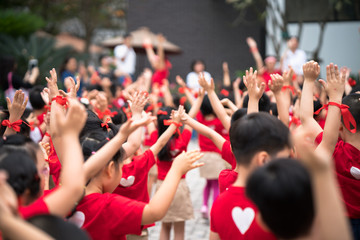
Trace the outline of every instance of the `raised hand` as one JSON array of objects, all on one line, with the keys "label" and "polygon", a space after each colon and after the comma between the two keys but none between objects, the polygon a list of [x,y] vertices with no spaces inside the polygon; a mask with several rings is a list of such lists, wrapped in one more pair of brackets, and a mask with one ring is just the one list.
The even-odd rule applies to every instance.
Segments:
[{"label": "raised hand", "polygon": [[173,162],[172,167],[180,171],[181,175],[182,175],[189,171],[190,170],[204,165],[204,163],[194,163],[198,160],[204,155],[197,150],[192,150],[194,151],[184,152],[183,152],[177,156]]},{"label": "raised hand", "polygon": [[135,92],[132,98],[132,100],[130,106],[130,107],[132,114],[141,114],[143,110],[145,105],[148,101],[149,99],[148,94],[146,91],[138,92],[139,91]]},{"label": "raised hand", "polygon": [[214,91],[215,88],[213,79],[211,79],[210,83],[207,82],[205,78],[204,73],[199,73],[199,77],[198,81],[201,87],[205,89],[204,90],[208,92],[210,91]]},{"label": "raised hand", "polygon": [[48,88],[44,88],[42,92],[40,93],[42,98],[46,105],[49,105],[49,103],[51,99],[49,99],[50,90]]},{"label": "raised hand", "polygon": [[275,94],[279,93],[281,91],[284,84],[284,80],[282,76],[278,74],[272,74],[270,75],[271,79],[271,82],[269,82],[269,87],[271,91]]},{"label": "raised hand", "polygon": [[183,117],[184,117],[185,111],[184,106],[182,105],[180,105],[178,109],[179,110],[174,111],[174,109],[171,114],[171,118],[174,122],[179,123],[181,122]]},{"label": "raised hand", "polygon": [[335,65],[332,63],[329,64],[331,65],[327,65],[326,70],[326,83],[324,80],[320,79],[319,81],[324,87],[329,97],[330,102],[331,101],[338,101],[338,103],[341,103],[342,96],[344,92],[345,88],[345,80],[346,74],[345,72],[340,76],[339,70],[337,65]]},{"label": "raised hand", "polygon": [[245,84],[248,90],[249,99],[252,98],[258,100],[261,98],[264,92],[265,88],[265,83],[263,82],[259,83],[257,80],[257,70],[253,71],[253,69],[251,66],[250,71],[246,70],[246,74],[247,75],[243,76],[244,85]]},{"label": "raised hand", "polygon": [[292,85],[292,80],[294,73],[294,72],[293,68],[289,65],[289,69],[284,71],[282,75],[284,80],[284,84],[287,85]]},{"label": "raised hand", "polygon": [[141,119],[137,119],[137,120],[130,119],[123,124],[120,129],[118,134],[124,134],[122,135],[127,136],[129,135],[139,127],[148,125],[149,123],[157,119],[156,118],[156,117],[151,116],[151,113],[145,113],[147,114],[143,114]]},{"label": "raised hand", "polygon": [[185,82],[181,76],[177,75],[176,77],[176,81],[178,85],[182,87],[186,87],[186,83]]},{"label": "raised hand", "polygon": [[97,109],[98,109],[102,112],[104,112],[108,107],[108,102],[106,97],[104,93],[102,92],[98,92],[98,93],[95,98],[96,98],[96,105],[95,105]]},{"label": "raised hand", "polygon": [[248,37],[246,40],[249,47],[252,48],[256,48],[257,46],[256,42],[252,37]]},{"label": "raised hand", "polygon": [[8,97],[6,98],[8,110],[9,110],[9,119],[10,123],[12,123],[20,119],[24,112],[28,101],[28,97],[27,96],[24,102],[25,95],[23,91],[21,90],[17,90],[15,93],[14,98],[12,104],[11,101]]},{"label": "raised hand", "polygon": [[66,114],[60,109],[55,109],[58,111],[53,112],[52,110],[52,114],[56,114],[54,118],[52,118],[51,127],[51,136],[54,137],[54,136],[73,135],[78,136],[85,124],[87,117],[87,113],[84,106],[78,101],[73,99],[69,99],[69,108]]},{"label": "raised hand", "polygon": [[76,78],[76,83],[72,77],[67,77],[65,80],[65,84],[67,89],[67,93],[66,94],[63,90],[59,90],[59,93],[64,97],[68,97],[75,98],[77,97],[77,93],[80,87],[80,78],[78,75]]},{"label": "raised hand", "polygon": [[59,92],[57,84],[57,74],[55,68],[53,68],[50,72],[51,77],[49,78],[47,77],[45,78],[47,82],[49,90],[49,97],[50,101],[54,98],[59,95]]},{"label": "raised hand", "polygon": [[303,69],[304,77],[305,80],[314,81],[316,81],[320,73],[320,67],[318,63],[312,60],[303,65]]},{"label": "raised hand", "polygon": [[223,72],[229,72],[228,62],[227,64],[227,62],[223,62],[222,66]]}]

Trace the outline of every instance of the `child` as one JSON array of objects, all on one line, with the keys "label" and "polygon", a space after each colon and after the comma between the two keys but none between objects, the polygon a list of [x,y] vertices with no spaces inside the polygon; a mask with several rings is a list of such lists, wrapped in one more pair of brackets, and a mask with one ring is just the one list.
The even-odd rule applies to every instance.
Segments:
[{"label": "child", "polygon": [[[180,180],[181,176],[191,169],[203,165],[193,163],[200,158],[201,154],[194,152],[184,153],[178,156],[159,190],[148,204],[129,199],[115,194],[109,194],[114,190],[121,180],[121,156],[115,156],[113,147],[108,146],[110,142],[96,152],[96,156],[107,155],[111,160],[107,162],[101,161],[94,170],[101,166],[100,170],[95,173],[88,175],[91,179],[87,186],[85,196],[77,207],[77,211],[82,213],[84,220],[82,227],[87,230],[90,235],[93,239],[125,239],[125,234],[140,234],[143,225],[150,224],[162,218],[165,214],[175,194],[176,188]],[[180,119],[181,117],[178,113],[174,113],[174,119]],[[89,160],[85,163],[94,164],[95,162]],[[110,155],[108,150],[113,151]]]},{"label": "child", "polygon": [[[231,147],[237,162],[238,175],[234,184],[226,191],[220,195],[213,205],[211,213],[211,228],[210,239],[274,239],[273,235],[261,229],[255,220],[257,210],[255,206],[245,195],[245,183],[249,174],[257,168],[275,157],[288,157],[290,153],[290,147],[289,132],[286,126],[280,121],[267,113],[260,112],[247,115],[231,124],[230,137]],[[245,225],[239,223],[243,220],[245,221]]]}]

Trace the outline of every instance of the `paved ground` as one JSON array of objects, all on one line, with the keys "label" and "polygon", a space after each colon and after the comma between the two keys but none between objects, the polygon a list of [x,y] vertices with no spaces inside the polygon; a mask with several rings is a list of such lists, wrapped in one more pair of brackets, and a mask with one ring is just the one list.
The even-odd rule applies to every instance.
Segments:
[{"label": "paved ground", "polygon": [[[193,203],[194,213],[195,218],[186,222],[185,231],[185,240],[209,240],[209,221],[202,218],[200,211],[202,204],[202,194],[205,183],[204,179],[200,178],[198,169],[194,169],[189,172],[186,177],[186,180],[189,186],[191,194],[191,198]],[[157,223],[155,227],[150,228],[149,231],[150,235],[149,240],[159,240],[160,223]],[[197,141],[191,141],[188,147],[188,150],[199,149]]]}]

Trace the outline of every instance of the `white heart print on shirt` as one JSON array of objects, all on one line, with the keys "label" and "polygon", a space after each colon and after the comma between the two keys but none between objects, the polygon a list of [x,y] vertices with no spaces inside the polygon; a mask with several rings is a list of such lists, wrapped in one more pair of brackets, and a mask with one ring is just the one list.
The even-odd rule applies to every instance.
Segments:
[{"label": "white heart print on shirt", "polygon": [[356,168],[357,167],[352,166],[350,170],[351,175],[355,178],[355,179],[360,180],[360,169]]},{"label": "white heart print on shirt", "polygon": [[121,186],[125,187],[129,187],[133,185],[135,180],[135,177],[131,175],[130,177],[129,175],[127,179],[123,178],[121,178],[120,183]]},{"label": "white heart print on shirt", "polygon": [[85,221],[85,217],[84,213],[80,211],[76,211],[68,220],[68,222],[70,222],[74,224],[78,227],[81,228],[83,225]]},{"label": "white heart print on shirt", "polygon": [[239,207],[234,207],[232,211],[232,217],[235,224],[241,233],[242,234],[244,235],[247,231],[251,225],[254,220],[255,216],[255,211],[251,208],[250,207],[246,208],[243,210]]}]

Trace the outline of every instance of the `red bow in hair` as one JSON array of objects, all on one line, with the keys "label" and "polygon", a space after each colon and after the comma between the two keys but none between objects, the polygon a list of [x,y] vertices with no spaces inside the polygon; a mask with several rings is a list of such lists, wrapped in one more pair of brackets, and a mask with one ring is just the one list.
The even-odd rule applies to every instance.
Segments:
[{"label": "red bow in hair", "polygon": [[163,105],[163,103],[162,102],[158,102],[157,105],[157,107],[162,107]]},{"label": "red bow in hair", "polygon": [[107,108],[104,112],[102,112],[98,109],[95,109],[96,112],[99,118],[102,119],[106,116],[114,117],[117,113],[116,111],[112,112]]},{"label": "red bow in hair", "polygon": [[227,89],[222,89],[220,92],[221,94],[227,97],[229,96],[229,91],[225,90]]},{"label": "red bow in hair", "polygon": [[6,126],[13,129],[14,131],[19,132],[20,132],[20,128],[21,130],[20,125],[21,125],[23,121],[21,119],[16,121],[12,123],[11,124],[9,120],[3,120],[2,123],[3,126]]},{"label": "red bow in hair", "polygon": [[[34,128],[35,124],[34,122],[29,122],[29,125],[28,126],[30,127],[31,131],[33,131],[35,127]],[[24,123],[26,124],[25,121]]]},{"label": "red bow in hair", "polygon": [[168,112],[161,110],[160,109],[157,113],[157,115],[168,115]]},{"label": "red bow in hair", "polygon": [[291,90],[292,94],[295,95],[295,88],[293,86],[287,85],[282,87],[282,91],[285,91],[287,89]]},{"label": "red bow in hair", "polygon": [[68,99],[59,95],[55,97],[50,101],[53,102],[55,100],[59,105],[64,106],[65,106],[66,109],[68,106]]},{"label": "red bow in hair", "polygon": [[349,77],[348,82],[351,87],[354,87],[356,84],[356,80],[355,80],[351,78],[350,79]]},{"label": "red bow in hair", "polygon": [[166,119],[168,120],[164,120],[163,122],[165,126],[171,126],[169,125],[173,124],[177,127],[176,132],[179,136],[180,137],[181,137],[181,133],[179,128],[182,126],[182,123],[178,123],[170,119]]},{"label": "red bow in hair", "polygon": [[186,96],[182,96],[184,97],[181,97],[179,103],[180,101],[180,105],[184,105],[185,104],[187,100]]},{"label": "red bow in hair", "polygon": [[101,123],[101,127],[106,127],[107,131],[109,127],[108,124],[110,122],[110,118],[107,118],[105,122],[103,123]]},{"label": "red bow in hair", "polygon": [[153,110],[154,106],[155,105],[152,104],[148,105],[148,106],[145,111],[146,112],[148,113],[149,112]]},{"label": "red bow in hair", "polygon": [[[356,127],[356,122],[354,118],[349,110],[349,106],[348,106],[344,104],[340,104],[333,102],[329,102],[329,103],[325,105],[318,110],[314,113],[316,115],[320,113],[322,109],[324,109],[328,107],[330,105],[335,106],[340,108],[341,113],[345,127],[352,133],[356,133],[357,125]],[[351,124],[354,128],[355,129],[351,129]]]}]

